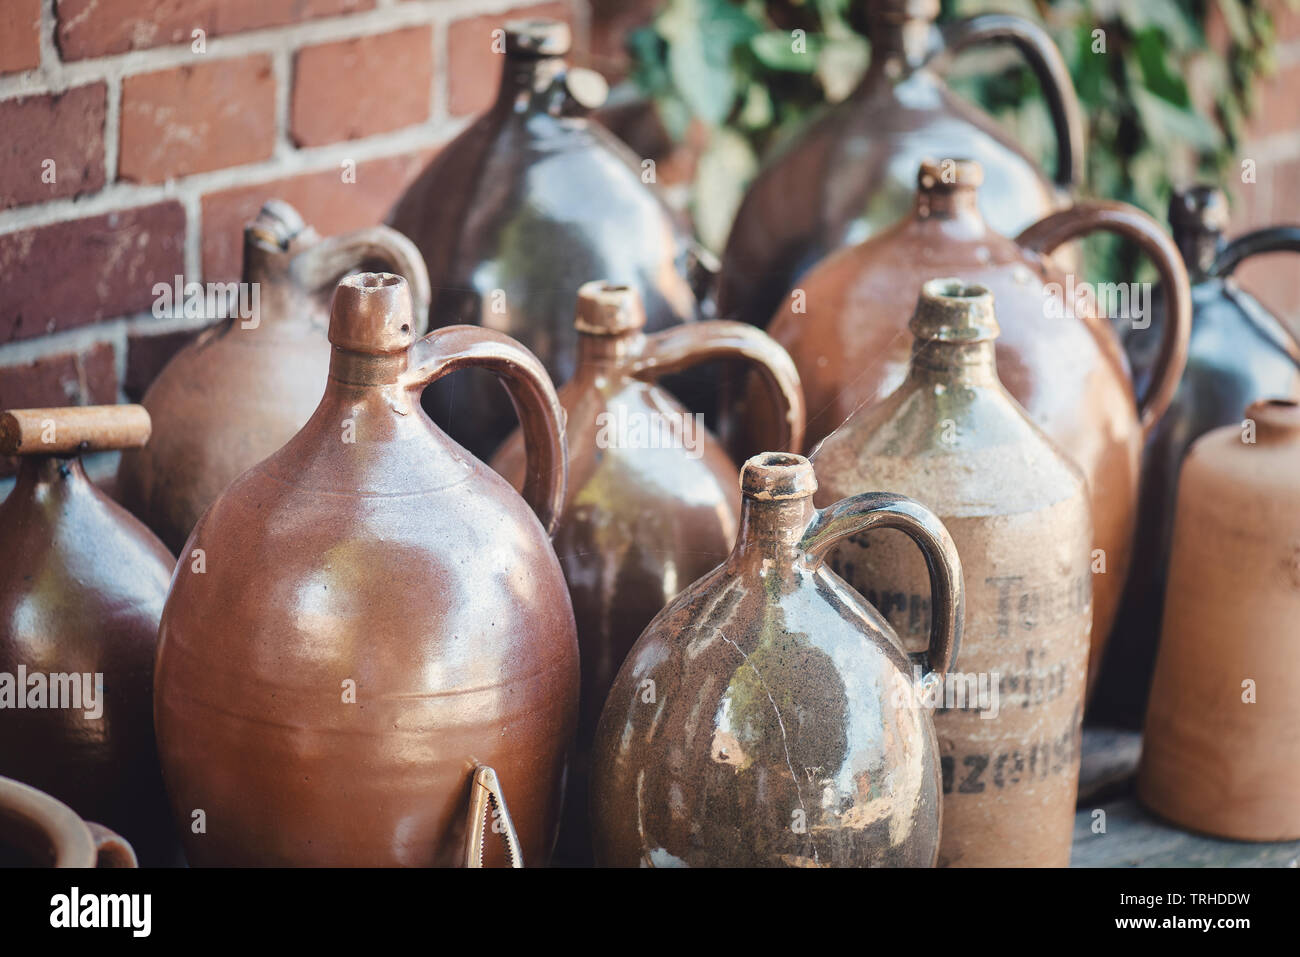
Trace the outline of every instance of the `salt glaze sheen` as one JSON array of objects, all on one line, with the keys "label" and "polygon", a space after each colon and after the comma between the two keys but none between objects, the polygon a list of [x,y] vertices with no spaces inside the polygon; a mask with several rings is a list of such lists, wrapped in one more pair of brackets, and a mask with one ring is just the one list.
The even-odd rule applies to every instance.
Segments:
[{"label": "salt glaze sheen", "polygon": [[[200,521],[186,546],[162,617],[156,686],[156,724],[165,777],[193,865],[449,865],[465,862],[468,842],[483,840],[466,827],[473,783],[499,782],[496,805],[507,804],[524,862],[543,866],[553,847],[578,700],[578,656],[573,614],[563,575],[547,535],[563,503],[566,469],[562,411],[538,359],[500,333],[475,327],[446,326],[417,341],[407,283],[396,275],[365,273],[342,280],[335,295],[329,333],[333,354],[323,397],[313,417],[283,449],[233,482]],[[420,391],[440,376],[470,366],[488,369],[503,381],[520,413],[529,453],[524,497],[434,426],[419,408]],[[504,842],[493,841],[487,862],[504,861]]]}]

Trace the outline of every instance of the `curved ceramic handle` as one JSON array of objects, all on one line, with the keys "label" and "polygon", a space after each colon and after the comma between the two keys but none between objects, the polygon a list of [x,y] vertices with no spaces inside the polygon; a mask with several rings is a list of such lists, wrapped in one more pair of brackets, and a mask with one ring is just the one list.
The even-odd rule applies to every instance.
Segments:
[{"label": "curved ceramic handle", "polygon": [[926,681],[933,676],[941,679],[955,665],[964,626],[964,582],[961,564],[955,544],[941,520],[926,507],[907,497],[881,491],[851,496],[817,512],[799,544],[813,563],[821,564],[829,550],[849,536],[877,528],[892,528],[906,533],[920,548],[928,568],[931,591],[931,625],[929,643],[925,656]]},{"label": "curved ceramic handle", "polygon": [[511,868],[524,868],[524,863],[518,837],[496,774],[492,767],[477,764],[472,778],[465,842],[465,868],[477,869],[483,867],[485,828],[489,821],[488,813],[490,806],[495,808]]},{"label": "curved ceramic handle", "polygon": [[95,846],[97,868],[138,868],[138,862],[133,849],[128,841],[110,829],[96,823],[86,822]]},{"label": "curved ceramic handle", "polygon": [[797,451],[802,448],[806,419],[804,400],[799,374],[787,351],[765,333],[748,323],[726,320],[707,320],[682,324],[646,337],[644,351],[631,366],[630,374],[644,380],[652,380],[712,360],[740,360],[751,363],[779,411],[777,433],[764,448],[775,451]]},{"label": "curved ceramic handle", "polygon": [[1278,252],[1289,252],[1300,253],[1300,226],[1278,226],[1258,230],[1243,235],[1231,241],[1218,253],[1208,271],[1211,276],[1223,278],[1231,274],[1241,262],[1252,256]]},{"label": "curved ceramic handle", "polygon": [[527,349],[503,333],[476,326],[458,325],[437,329],[412,344],[408,353],[410,366],[402,378],[405,387],[421,391],[434,381],[450,373],[468,367],[484,368],[498,378],[508,391],[521,424],[526,448],[527,466],[523,495],[549,534],[553,530],[563,504],[567,477],[568,461],[563,412],[551,380],[540,361]]},{"label": "curved ceramic handle", "polygon": [[321,240],[305,250],[294,260],[293,269],[297,279],[305,288],[323,291],[333,289],[345,274],[360,270],[373,270],[378,265],[382,271],[402,276],[410,288],[417,335],[427,330],[431,290],[426,264],[417,246],[403,234],[387,226],[380,225]]},{"label": "curved ceramic handle", "polygon": [[1133,206],[1116,202],[1080,203],[1048,216],[1024,230],[1015,240],[1020,246],[1046,256],[1064,243],[1100,230],[1117,234],[1135,243],[1150,257],[1159,272],[1168,300],[1167,314],[1173,321],[1167,321],[1147,392],[1138,402],[1139,417],[1144,433],[1149,433],[1168,409],[1182,377],[1187,360],[1192,314],[1190,284],[1183,258],[1173,241],[1157,222]]},{"label": "curved ceramic handle", "polygon": [[1009,14],[992,13],[978,15],[941,26],[942,49],[939,54],[939,68],[947,57],[976,44],[1006,42],[1014,45],[1027,61],[1038,79],[1051,115],[1058,148],[1054,181],[1062,188],[1069,189],[1083,179],[1083,122],[1081,109],[1069,71],[1057,47],[1045,30],[1030,21]]}]

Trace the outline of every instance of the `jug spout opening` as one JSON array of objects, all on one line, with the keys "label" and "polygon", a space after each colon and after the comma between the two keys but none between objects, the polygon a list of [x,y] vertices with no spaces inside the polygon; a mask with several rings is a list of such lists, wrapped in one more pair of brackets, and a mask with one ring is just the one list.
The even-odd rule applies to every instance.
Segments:
[{"label": "jug spout opening", "polygon": [[1288,398],[1271,398],[1253,402],[1246,410],[1245,419],[1255,423],[1257,441],[1293,441],[1300,438],[1300,401]]},{"label": "jug spout opening", "polygon": [[740,482],[742,493],[741,521],[735,549],[737,556],[757,556],[782,563],[791,562],[797,557],[799,543],[815,512],[813,496],[817,489],[817,481],[811,464],[806,457],[794,453],[768,452],[751,457],[742,468]]},{"label": "jug spout opening", "polygon": [[1197,276],[1202,276],[1208,272],[1223,243],[1223,234],[1228,224],[1228,208],[1226,199],[1222,191],[1212,185],[1197,185],[1186,189],[1175,190],[1170,200],[1168,216],[1174,240],[1189,270]]},{"label": "jug spout opening", "polygon": [[342,279],[335,292],[331,313],[328,339],[337,349],[371,355],[404,354],[415,339],[415,321],[409,286],[403,277],[390,273],[361,273]]},{"label": "jug spout opening", "polygon": [[978,191],[983,181],[983,169],[977,161],[954,157],[923,160],[918,172],[916,210],[918,218],[965,220],[982,229],[982,218],[978,205]]}]

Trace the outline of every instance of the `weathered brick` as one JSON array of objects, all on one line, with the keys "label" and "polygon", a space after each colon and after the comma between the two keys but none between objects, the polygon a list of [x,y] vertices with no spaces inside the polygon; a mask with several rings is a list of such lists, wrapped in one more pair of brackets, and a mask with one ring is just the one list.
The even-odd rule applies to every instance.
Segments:
[{"label": "weathered brick", "polygon": [[275,80],[269,55],[252,56],[208,62],[128,77],[123,81],[119,178],[149,184],[205,171],[260,161],[271,157],[275,136]]},{"label": "weathered brick", "polygon": [[426,121],[429,115],[433,66],[432,51],[432,26],[420,26],[388,33],[351,39],[302,49],[295,58],[291,114],[292,137],[299,146],[312,146],[375,135]]},{"label": "weathered brick", "polygon": [[493,102],[499,83],[502,55],[493,50],[492,31],[501,28],[507,20],[532,17],[560,19],[574,25],[573,9],[568,2],[551,2],[517,8],[502,14],[471,17],[455,21],[450,25],[448,37],[449,112],[457,116],[482,112]]},{"label": "weathered brick", "polygon": [[63,59],[73,60],[179,43],[192,44],[194,29],[201,29],[210,37],[373,9],[375,0],[164,0],[58,0],[56,37]]},{"label": "weathered brick", "polygon": [[174,355],[200,335],[203,329],[186,329],[175,331],[151,334],[140,332],[131,333],[127,340],[127,359],[124,379],[122,385],[123,391],[129,401],[139,402],[149,386]]},{"label": "weathered brick", "polygon": [[170,201],[87,218],[57,223],[0,235],[0,276],[6,277],[0,301],[0,343],[32,338],[110,318],[150,309],[154,298],[152,287],[156,281],[172,282],[175,275],[183,273],[184,257],[185,212],[179,203]]},{"label": "weathered brick", "polygon": [[1300,89],[1300,61],[1278,69],[1272,76],[1260,77],[1257,81],[1257,100],[1249,125],[1247,139],[1258,139],[1285,132],[1300,133],[1300,106],[1297,102],[1297,93]]},{"label": "weathered brick", "polygon": [[106,104],[106,85],[101,82],[75,88],[62,93],[30,96],[0,102],[0,129],[5,133],[0,139],[0,209],[93,192],[102,188],[105,181],[104,154],[104,131]]},{"label": "weathered brick", "polygon": [[241,265],[243,227],[269,198],[279,198],[295,206],[307,222],[323,235],[332,235],[380,223],[406,187],[433,157],[435,150],[422,150],[414,153],[362,162],[355,168],[355,182],[343,182],[343,169],[310,173],[207,194],[202,198],[202,246],[203,276],[206,281],[231,281],[238,278]]},{"label": "weathered brick", "polygon": [[0,6],[0,74],[22,71],[35,68],[40,65],[39,30],[41,0],[5,0]]},{"label": "weathered brick", "polygon": [[97,343],[81,351],[65,352],[43,357],[27,363],[0,367],[0,408],[40,408],[72,405],[111,404],[116,402],[117,390],[114,349],[111,343]]}]

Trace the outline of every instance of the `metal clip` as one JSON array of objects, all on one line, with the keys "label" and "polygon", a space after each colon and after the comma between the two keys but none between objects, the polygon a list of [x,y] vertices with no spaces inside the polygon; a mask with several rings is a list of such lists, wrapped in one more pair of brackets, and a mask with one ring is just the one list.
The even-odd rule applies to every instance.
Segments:
[{"label": "metal clip", "polygon": [[492,819],[488,812],[490,806],[496,809],[500,830],[506,845],[507,857],[512,868],[522,868],[524,864],[518,838],[494,769],[484,765],[476,765],[471,784],[469,811],[466,833],[466,845],[465,864],[466,868],[482,868],[485,839],[485,829]]}]

